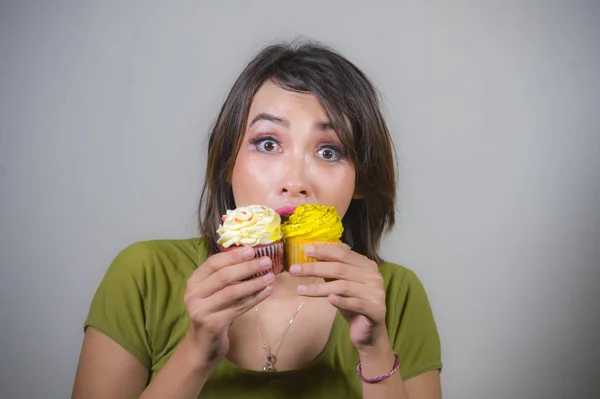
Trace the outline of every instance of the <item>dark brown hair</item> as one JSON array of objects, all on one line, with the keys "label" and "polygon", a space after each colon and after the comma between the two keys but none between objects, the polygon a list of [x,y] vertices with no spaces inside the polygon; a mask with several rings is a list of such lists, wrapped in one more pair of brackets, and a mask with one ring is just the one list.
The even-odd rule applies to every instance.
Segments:
[{"label": "dark brown hair", "polygon": [[315,94],[325,110],[348,155],[356,170],[356,187],[360,198],[352,200],[343,220],[344,230],[342,240],[356,251],[379,263],[383,262],[378,249],[382,235],[393,227],[395,220],[396,175],[392,141],[381,111],[377,91],[364,73],[340,54],[324,45],[312,42],[275,44],[262,49],[250,62],[242,72],[231,89],[212,127],[208,147],[207,168],[199,208],[199,222],[200,232],[207,240],[209,255],[219,251],[216,232],[223,214],[236,207],[230,183],[234,163],[245,132],[250,105],[255,94],[266,80],[270,80],[284,89]]}]

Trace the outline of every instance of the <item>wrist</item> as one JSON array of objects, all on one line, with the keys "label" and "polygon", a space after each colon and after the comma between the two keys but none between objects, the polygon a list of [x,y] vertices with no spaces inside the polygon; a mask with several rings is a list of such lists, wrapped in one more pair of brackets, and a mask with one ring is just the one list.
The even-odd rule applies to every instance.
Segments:
[{"label": "wrist", "polygon": [[185,362],[186,366],[196,373],[200,374],[209,373],[216,365],[220,359],[214,359],[214,361],[210,361],[210,357],[194,339],[189,332],[188,332],[182,341],[177,351],[181,359]]},{"label": "wrist", "polygon": [[382,344],[381,346],[374,348],[370,348],[366,350],[359,351],[359,361],[364,365],[375,364],[377,363],[386,365],[388,369],[394,362],[394,351],[389,341],[387,345]]},{"label": "wrist", "polygon": [[357,365],[357,370],[363,381],[367,380],[386,375],[389,377],[397,372],[398,360],[399,360],[397,355],[394,351],[387,337],[385,340],[381,340],[377,345],[359,350],[359,361]]},{"label": "wrist", "polygon": [[387,331],[382,331],[370,340],[370,343],[367,345],[362,345],[356,346],[360,357],[369,357],[378,356],[385,353],[393,350],[389,339],[387,335]]}]

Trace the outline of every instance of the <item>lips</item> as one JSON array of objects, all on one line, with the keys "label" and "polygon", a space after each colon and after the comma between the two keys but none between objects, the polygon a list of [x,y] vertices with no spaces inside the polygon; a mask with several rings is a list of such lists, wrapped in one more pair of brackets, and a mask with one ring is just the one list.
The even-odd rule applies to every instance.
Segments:
[{"label": "lips", "polygon": [[275,211],[281,216],[287,216],[292,215],[294,211],[297,208],[294,206],[285,206],[280,208],[279,208]]}]

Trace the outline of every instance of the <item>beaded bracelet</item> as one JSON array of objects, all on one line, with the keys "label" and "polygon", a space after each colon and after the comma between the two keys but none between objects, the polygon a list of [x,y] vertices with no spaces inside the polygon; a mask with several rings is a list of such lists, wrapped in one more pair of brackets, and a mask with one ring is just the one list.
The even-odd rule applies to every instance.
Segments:
[{"label": "beaded bracelet", "polygon": [[392,376],[398,371],[400,362],[399,355],[394,352],[395,360],[394,365],[389,373],[379,376],[372,378],[367,378],[362,375],[361,363],[360,360],[357,363],[356,370],[357,368],[357,373],[359,377],[363,382],[368,383],[376,383],[384,380]]}]

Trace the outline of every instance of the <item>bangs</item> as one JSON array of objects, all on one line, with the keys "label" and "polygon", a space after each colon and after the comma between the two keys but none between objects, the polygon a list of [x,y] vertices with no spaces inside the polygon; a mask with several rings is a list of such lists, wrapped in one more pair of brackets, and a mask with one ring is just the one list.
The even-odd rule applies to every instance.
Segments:
[{"label": "bangs", "polygon": [[340,93],[336,93],[331,86],[320,84],[319,80],[311,78],[310,73],[294,75],[288,70],[280,70],[278,74],[274,75],[269,78],[275,84],[285,90],[291,91],[304,94],[311,94],[315,96],[324,110],[328,119],[332,126],[335,133],[339,139],[350,161],[356,165],[359,161],[356,150],[357,144],[357,129],[359,125],[356,121],[352,121],[351,116],[356,114],[346,104],[340,97]]}]

